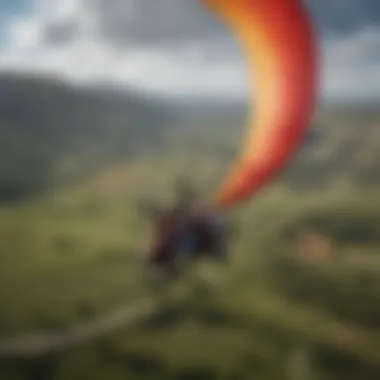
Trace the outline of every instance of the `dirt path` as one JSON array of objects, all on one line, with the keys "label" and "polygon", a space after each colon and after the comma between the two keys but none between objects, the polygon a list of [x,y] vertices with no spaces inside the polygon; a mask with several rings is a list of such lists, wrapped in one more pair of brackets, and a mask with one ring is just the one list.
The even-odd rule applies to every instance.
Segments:
[{"label": "dirt path", "polygon": [[140,300],[133,304],[122,307],[94,320],[80,324],[60,333],[44,334],[35,334],[25,335],[0,342],[0,357],[9,358],[31,358],[40,356],[66,349],[77,344],[105,335],[118,329],[129,325],[155,312],[159,306],[153,299],[146,298]]},{"label": "dirt path", "polygon": [[[53,333],[45,333],[27,334],[12,338],[0,341],[0,358],[33,358],[64,350],[81,343],[89,341],[108,334],[118,329],[129,326],[145,317],[150,316],[159,310],[161,304],[162,298],[146,297],[138,300],[133,303],[112,311],[96,319],[79,324],[61,332]],[[207,283],[212,283],[219,282],[220,279],[209,269],[200,271],[199,276],[203,279],[203,283],[207,278]],[[179,297],[185,297],[182,293]]]}]

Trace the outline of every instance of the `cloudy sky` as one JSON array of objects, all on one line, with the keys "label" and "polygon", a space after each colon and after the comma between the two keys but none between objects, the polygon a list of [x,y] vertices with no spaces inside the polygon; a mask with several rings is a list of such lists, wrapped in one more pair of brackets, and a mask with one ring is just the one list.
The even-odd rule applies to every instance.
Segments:
[{"label": "cloudy sky", "polygon": [[[22,70],[42,72],[60,76],[77,83],[111,83],[123,86],[134,86],[166,96],[175,97],[210,97],[241,98],[247,95],[244,64],[240,51],[232,38],[220,24],[204,11],[196,0],[0,0],[0,70]],[[357,100],[380,99],[380,0],[306,0],[320,36],[322,55],[322,95],[327,98]]]}]

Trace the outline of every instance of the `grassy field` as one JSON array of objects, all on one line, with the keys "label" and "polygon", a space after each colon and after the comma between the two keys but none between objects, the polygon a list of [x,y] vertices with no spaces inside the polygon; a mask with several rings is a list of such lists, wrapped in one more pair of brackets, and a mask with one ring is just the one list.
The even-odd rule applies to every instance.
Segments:
[{"label": "grassy field", "polygon": [[[34,360],[0,360],[0,380],[52,379],[57,380],[92,379],[174,379],[343,380],[380,379],[380,193],[375,186],[360,190],[342,180],[333,182],[323,189],[295,190],[284,181],[280,181],[232,215],[239,231],[231,243],[229,265],[204,262],[190,269],[183,280],[170,289],[160,312],[114,334],[60,353]],[[139,254],[150,240],[150,227],[137,211],[136,200],[142,193],[164,203],[170,201],[170,185],[175,174],[190,168],[203,192],[207,194],[225,170],[239,131],[232,136],[224,128],[216,143],[212,134],[206,135],[199,129],[193,140],[196,152],[187,145],[183,136],[172,136],[176,147],[165,153],[147,155],[125,165],[104,167],[95,175],[73,186],[49,192],[42,198],[23,204],[2,206],[0,213],[0,340],[28,332],[57,331],[82,321],[90,320],[117,307],[134,302],[149,293],[143,279]],[[204,145],[197,144],[200,135]]]},{"label": "grassy field", "polygon": [[[373,211],[380,206],[379,200],[356,201],[356,210],[329,193],[324,197],[309,194],[301,199],[275,188],[236,216],[240,231],[230,250],[231,260],[227,267],[204,263],[192,270],[191,279],[185,280],[186,293],[179,299],[171,299],[160,314],[99,342],[78,348],[53,358],[44,359],[41,364],[12,362],[3,363],[3,378],[36,378],[32,371],[48,371],[48,378],[69,379],[80,377],[105,379],[140,378],[258,378],[269,379],[282,377],[290,360],[288,356],[299,347],[307,352],[313,363],[312,371],[317,379],[342,378],[377,378],[376,368],[380,362],[379,334],[380,262],[377,252],[379,234],[366,244],[355,241],[345,244],[345,234],[350,237],[361,216],[361,230],[378,228],[374,215],[380,219],[380,214]],[[146,226],[133,209],[133,204],[125,194],[93,197],[76,189],[38,202],[2,212],[2,241],[6,249],[2,250],[1,280],[1,338],[32,331],[56,331],[63,327],[91,318],[126,303],[131,303],[147,293],[136,254],[144,244]],[[295,229],[305,226],[318,229],[321,224],[330,232],[329,237],[339,244],[339,256],[316,262],[293,258],[282,237],[289,225]]]}]

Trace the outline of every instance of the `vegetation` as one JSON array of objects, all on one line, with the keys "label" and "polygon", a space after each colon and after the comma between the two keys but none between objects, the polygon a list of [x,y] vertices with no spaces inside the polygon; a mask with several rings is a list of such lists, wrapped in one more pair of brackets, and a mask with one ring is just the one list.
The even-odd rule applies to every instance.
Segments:
[{"label": "vegetation", "polygon": [[[319,110],[313,134],[307,137],[304,149],[278,181],[233,216],[239,228],[230,248],[230,260],[227,266],[204,262],[189,269],[185,277],[168,290],[159,311],[118,332],[61,352],[34,359],[0,359],[0,380],[139,379],[260,379],[371,380],[380,378],[380,255],[380,199],[378,195],[378,147],[375,142],[380,114],[366,112],[365,117],[356,109]],[[92,136],[91,124],[76,122],[76,129],[61,131],[54,122],[57,133],[68,134],[66,141],[62,134],[54,143],[48,132],[28,133],[25,122],[3,132],[0,144],[10,146],[4,136],[11,135],[15,145],[30,148],[32,158],[40,151],[37,146],[54,147],[50,153],[61,163],[63,157],[74,157],[81,169],[76,179],[38,194],[27,202],[3,202],[0,211],[0,344],[7,338],[25,333],[56,332],[80,322],[92,320],[102,314],[151,294],[144,282],[139,254],[149,241],[150,229],[136,209],[136,199],[143,194],[164,202],[169,201],[171,182],[177,173],[185,172],[194,178],[204,194],[209,194],[222,176],[236,151],[241,131],[241,121],[230,112],[230,116],[204,115],[200,118],[178,118],[174,128],[168,128],[160,136],[160,143],[111,161],[108,154],[99,153],[90,170],[85,163],[95,145],[103,153],[124,133],[131,142],[140,141],[135,128],[123,130],[109,138],[107,149],[99,136],[108,131],[107,122],[98,123],[100,135]],[[27,182],[25,166],[21,163],[10,176],[0,175],[3,184],[14,183],[15,175]],[[136,110],[133,105],[122,110],[120,120],[134,110],[133,121],[146,116],[146,105]],[[158,131],[147,122],[142,137],[155,143]],[[60,175],[56,164],[44,181],[49,185]],[[33,120],[29,113],[28,127],[41,125],[41,119]],[[0,120],[6,120],[4,113],[8,108],[0,104]],[[91,99],[86,105],[92,114],[96,112]],[[81,141],[76,150],[66,148],[75,141]],[[47,106],[25,103],[31,110]],[[66,102],[79,95],[67,94]],[[112,104],[108,96],[101,101]],[[14,150],[10,157],[23,150]],[[363,174],[368,169],[366,181]]]},{"label": "vegetation", "polygon": [[168,120],[162,108],[158,103],[133,91],[122,93],[102,88],[84,89],[74,88],[57,79],[1,74],[0,83],[0,201],[15,201],[39,194],[55,184],[71,182],[98,169],[102,166],[124,161],[136,153],[152,148],[152,141],[157,146],[163,134]]}]

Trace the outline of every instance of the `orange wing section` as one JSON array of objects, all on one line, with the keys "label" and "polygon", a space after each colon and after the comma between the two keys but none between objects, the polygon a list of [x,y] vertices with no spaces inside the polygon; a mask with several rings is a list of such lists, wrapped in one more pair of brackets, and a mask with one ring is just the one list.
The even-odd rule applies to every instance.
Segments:
[{"label": "orange wing section", "polygon": [[201,0],[211,11],[227,22],[238,39],[246,56],[254,101],[253,107],[255,108],[244,144],[243,153],[213,201],[213,206],[220,209],[229,207],[251,196],[271,180],[285,165],[299,146],[313,110],[315,100],[317,77],[317,57],[316,40],[307,14],[299,0]]}]

